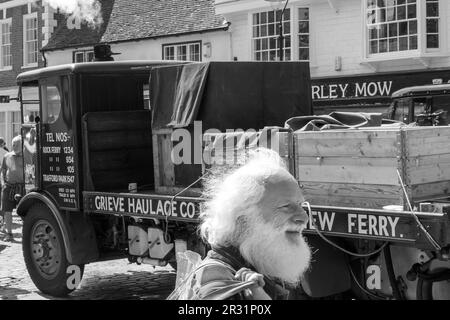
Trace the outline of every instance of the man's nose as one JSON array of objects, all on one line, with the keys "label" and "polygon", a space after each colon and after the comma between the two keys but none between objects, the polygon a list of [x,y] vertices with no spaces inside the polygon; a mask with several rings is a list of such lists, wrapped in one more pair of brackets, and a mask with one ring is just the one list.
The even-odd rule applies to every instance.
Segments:
[{"label": "man's nose", "polygon": [[293,218],[294,222],[297,224],[305,224],[308,222],[309,218],[309,217],[306,211],[300,206],[300,207],[298,211]]}]

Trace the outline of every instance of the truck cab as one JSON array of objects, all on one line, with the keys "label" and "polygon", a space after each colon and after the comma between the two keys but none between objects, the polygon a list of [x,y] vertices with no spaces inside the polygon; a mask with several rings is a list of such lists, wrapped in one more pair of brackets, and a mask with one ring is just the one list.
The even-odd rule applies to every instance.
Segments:
[{"label": "truck cab", "polygon": [[418,125],[447,125],[447,113],[450,109],[450,84],[433,84],[429,85],[417,86],[404,88],[397,91],[392,94],[392,102],[388,112],[389,116],[389,119],[400,121],[408,124],[411,123],[415,123]]},{"label": "truck cab", "polygon": [[[137,182],[144,189],[152,190],[153,182],[151,123],[148,96],[149,73],[153,67],[179,64],[178,62],[156,61],[95,62],[63,65],[34,70],[20,74],[17,79],[19,86],[19,99],[21,103],[25,185],[26,193],[18,204],[17,214],[24,219],[23,236],[23,248],[26,265],[36,286],[44,292],[58,296],[67,294],[77,286],[67,286],[67,278],[74,277],[81,280],[84,264],[95,261],[124,256],[112,235],[117,222],[109,217],[91,217],[83,214],[83,191],[123,192],[128,190],[128,182]],[[123,235],[124,243],[128,239]]]}]

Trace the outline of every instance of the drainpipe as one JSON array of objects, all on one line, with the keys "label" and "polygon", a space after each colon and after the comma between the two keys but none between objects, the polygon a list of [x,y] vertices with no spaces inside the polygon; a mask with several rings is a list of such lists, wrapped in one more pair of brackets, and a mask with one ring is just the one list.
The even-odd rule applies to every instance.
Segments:
[{"label": "drainpipe", "polygon": [[45,51],[41,50],[41,52],[44,62],[44,67],[47,67],[47,59],[45,53]]}]

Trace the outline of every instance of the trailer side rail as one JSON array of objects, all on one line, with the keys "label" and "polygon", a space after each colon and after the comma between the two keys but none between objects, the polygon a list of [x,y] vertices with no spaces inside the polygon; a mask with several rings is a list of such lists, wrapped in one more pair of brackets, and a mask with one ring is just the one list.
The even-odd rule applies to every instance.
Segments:
[{"label": "trailer side rail", "polygon": [[[372,209],[325,206],[311,206],[312,211],[304,234],[316,234],[318,229],[326,236],[385,241],[409,245],[425,249],[432,249],[429,242],[419,229],[412,214],[406,211],[393,211]],[[85,212],[94,213],[130,216],[141,218],[167,219],[169,221],[179,221],[193,223],[199,223],[199,206],[203,199],[194,197],[173,197],[169,195],[126,193],[83,192]],[[428,232],[442,247],[450,244],[449,219],[448,213],[436,213],[414,212]]]}]

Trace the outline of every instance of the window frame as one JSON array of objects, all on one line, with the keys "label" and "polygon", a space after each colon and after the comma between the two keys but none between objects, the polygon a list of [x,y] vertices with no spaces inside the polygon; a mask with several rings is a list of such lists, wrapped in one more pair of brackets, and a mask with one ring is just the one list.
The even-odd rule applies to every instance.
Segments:
[{"label": "window frame", "polygon": [[[14,137],[21,134],[22,122],[22,114],[20,110],[14,110],[16,111],[11,111],[11,119],[10,126],[12,137]],[[18,127],[18,131],[16,134],[14,128],[17,127]],[[17,119],[14,118],[17,116]]]},{"label": "window frame", "polygon": [[[78,63],[93,62],[95,58],[94,53],[94,51],[89,49],[86,49],[82,50],[74,50],[72,53],[72,63]],[[83,54],[83,61],[81,62],[77,62],[76,59],[76,55],[79,54]],[[90,62],[88,59],[88,55],[91,54],[92,54],[92,59]]]},{"label": "window frame", "polygon": [[[294,23],[294,18],[296,22],[298,18],[298,8],[305,6],[288,5],[285,10],[289,10],[290,27],[290,31],[288,35],[290,36],[290,57],[289,61],[299,61],[293,58],[298,56],[298,48],[297,29]],[[250,11],[248,14],[248,31],[250,42],[250,46],[249,57],[250,61],[265,61],[263,60],[255,60],[255,47],[253,33],[253,15],[262,13],[266,12],[282,10],[284,6],[276,7],[269,6],[271,7],[258,8],[260,9]],[[278,45],[278,26],[276,16],[275,17],[274,25],[275,31],[276,42]],[[283,47],[284,52],[283,53],[284,61],[288,61],[286,57],[285,47]],[[278,56],[278,51],[279,49],[277,44],[276,51],[276,56]],[[283,29],[283,36],[285,36]],[[283,24],[286,22],[283,20]],[[269,36],[265,37],[269,39]]]},{"label": "window frame", "polygon": [[[10,111],[3,110],[5,111],[0,111],[0,136],[5,138],[5,143],[6,141],[6,137],[8,129],[7,114]],[[1,114],[2,116],[3,114],[3,120],[2,118]]]},{"label": "window frame", "polygon": [[445,38],[443,36],[444,30],[446,30],[444,25],[443,25],[442,21],[445,16],[446,15],[442,15],[444,3],[440,0],[437,0],[439,13],[437,17],[438,23],[438,38],[439,44],[438,48],[428,48],[427,45],[427,36],[428,34],[426,29],[427,27],[427,19],[426,6],[427,2],[426,0],[422,0],[421,3],[421,9],[423,13],[423,21],[424,19],[423,26],[423,48],[425,52],[433,53],[442,51],[443,49],[443,42]]},{"label": "window frame", "polygon": [[447,47],[446,34],[446,15],[441,13],[446,12],[447,8],[444,0],[438,0],[439,12],[439,22],[438,26],[439,30],[439,48],[432,48],[428,49],[426,45],[426,0],[417,0],[416,4],[417,12],[417,49],[400,51],[395,51],[372,54],[369,53],[369,31],[367,23],[367,6],[368,0],[361,0],[362,28],[362,33],[363,39],[362,43],[363,49],[363,61],[371,62],[372,61],[385,61],[397,59],[429,57],[444,55]]},{"label": "window frame", "polygon": [[[201,62],[203,61],[202,50],[202,40],[197,40],[193,41],[189,41],[173,43],[163,43],[161,46],[162,49],[161,54],[162,60],[175,61],[190,61]],[[187,58],[191,58],[190,49],[191,44],[192,45],[198,45],[199,47],[199,60],[191,60]],[[178,51],[177,47],[181,47],[183,46],[187,47],[186,48],[186,60],[179,60],[177,59],[178,55]],[[165,50],[167,48],[172,48],[174,49],[174,53],[173,55],[174,59],[166,59]]]},{"label": "window frame", "polygon": [[[36,67],[38,66],[39,56],[39,22],[37,12],[34,12],[29,14],[23,15],[23,32],[22,36],[23,36],[22,40],[23,44],[23,64],[22,68],[31,68]],[[27,20],[31,20],[29,19],[36,19],[36,40],[32,40],[37,42],[36,43],[36,62],[31,62],[31,64],[28,60],[28,55],[29,53],[27,49],[27,43],[32,41],[26,41],[27,28],[26,24]]]},{"label": "window frame", "polygon": [[[12,18],[6,18],[0,20],[0,71],[3,71],[12,70],[13,66],[12,44]],[[3,64],[3,46],[4,48],[3,39],[3,35],[2,30],[3,24],[7,24],[5,23],[9,24],[10,28],[10,34],[9,32],[10,37],[10,41],[8,45],[10,46],[10,65],[5,67]]]},{"label": "window frame", "polygon": [[307,60],[303,60],[297,59],[293,61],[296,61],[311,62],[312,53],[311,38],[312,40],[311,23],[311,8],[308,6],[297,6],[293,8],[295,8],[295,13],[294,20],[296,31],[295,29],[296,42],[295,40],[296,45],[295,49],[299,51],[296,52],[296,58],[297,56],[299,59],[300,49],[299,39],[300,33],[298,29],[298,25],[300,21],[299,12],[300,9],[308,9],[308,34],[307,34],[309,39],[308,48],[309,53],[308,54],[308,58]]},{"label": "window frame", "polygon": [[[310,68],[315,66],[313,64],[315,60],[314,49],[315,39],[313,18],[314,14],[313,6],[310,4],[297,4],[290,4],[285,8],[290,10],[291,44],[291,57],[290,61],[294,61],[309,62]],[[299,14],[298,10],[305,7],[309,12],[309,60],[299,60],[299,42],[298,37],[299,35],[298,30]],[[249,46],[248,55],[247,59],[251,61],[256,61],[254,58],[253,26],[253,14],[256,13],[266,12],[272,10],[281,10],[282,8],[275,8],[271,6],[267,7],[261,8],[249,11],[247,16],[248,26],[247,34],[250,41],[248,42]]]}]

